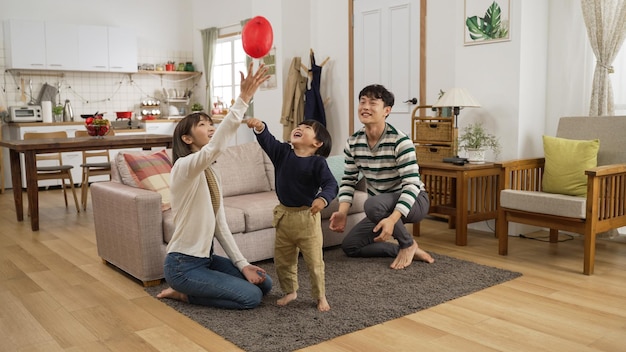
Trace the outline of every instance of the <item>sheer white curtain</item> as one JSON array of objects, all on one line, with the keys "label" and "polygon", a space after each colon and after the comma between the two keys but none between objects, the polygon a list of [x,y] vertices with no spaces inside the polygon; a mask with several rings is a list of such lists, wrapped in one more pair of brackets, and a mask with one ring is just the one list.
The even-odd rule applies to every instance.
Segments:
[{"label": "sheer white curtain", "polygon": [[206,112],[211,114],[213,92],[212,83],[212,70],[219,29],[215,27],[205,29],[201,30],[203,50],[204,67],[206,87]]},{"label": "sheer white curtain", "polygon": [[583,15],[590,43],[597,60],[594,75],[589,114],[591,116],[614,115],[614,101],[611,80],[609,75],[614,72],[613,62],[619,51],[626,36],[626,0],[581,0]]},{"label": "sheer white curtain", "polygon": [[626,115],[626,44],[622,44],[622,48],[620,50],[613,63],[614,71],[615,71],[612,77],[613,90],[614,94],[615,112],[616,115]]}]

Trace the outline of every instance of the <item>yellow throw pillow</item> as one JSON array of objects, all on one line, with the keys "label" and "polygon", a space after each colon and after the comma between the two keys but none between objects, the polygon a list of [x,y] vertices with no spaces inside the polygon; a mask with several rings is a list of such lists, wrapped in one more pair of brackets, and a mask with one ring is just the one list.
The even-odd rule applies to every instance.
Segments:
[{"label": "yellow throw pillow", "polygon": [[543,140],[545,159],[545,168],[542,183],[543,192],[562,194],[585,197],[587,192],[587,177],[584,172],[587,169],[592,168],[597,166],[597,156],[599,148],[599,140],[574,140],[547,136],[543,136]]}]

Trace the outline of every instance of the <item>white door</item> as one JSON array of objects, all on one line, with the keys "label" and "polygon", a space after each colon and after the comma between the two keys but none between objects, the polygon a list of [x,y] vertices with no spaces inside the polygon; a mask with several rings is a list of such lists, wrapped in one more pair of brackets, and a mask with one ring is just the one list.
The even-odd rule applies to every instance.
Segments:
[{"label": "white door", "polygon": [[353,14],[354,18],[354,74],[355,108],[354,125],[356,131],[362,126],[357,116],[358,94],[362,88],[370,84],[382,84],[395,95],[395,103],[391,113],[387,120],[391,124],[411,137],[411,112],[415,106],[412,102],[404,103],[419,96],[419,91],[420,2],[415,0],[354,0]]}]

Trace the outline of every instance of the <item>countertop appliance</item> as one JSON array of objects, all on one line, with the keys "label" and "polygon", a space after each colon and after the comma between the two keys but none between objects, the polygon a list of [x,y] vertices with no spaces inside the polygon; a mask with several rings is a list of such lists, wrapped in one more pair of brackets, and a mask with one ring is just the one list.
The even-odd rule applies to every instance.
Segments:
[{"label": "countertop appliance", "polygon": [[10,106],[9,111],[8,122],[43,122],[43,118],[41,106],[30,105],[28,106]]}]

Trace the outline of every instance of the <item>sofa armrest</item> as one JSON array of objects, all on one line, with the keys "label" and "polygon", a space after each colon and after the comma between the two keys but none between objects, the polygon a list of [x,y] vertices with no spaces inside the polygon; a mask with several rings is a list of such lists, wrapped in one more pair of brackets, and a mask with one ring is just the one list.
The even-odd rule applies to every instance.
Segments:
[{"label": "sofa armrest", "polygon": [[507,189],[531,191],[541,191],[541,186],[545,163],[545,158],[533,158],[512,160],[495,163],[495,165],[501,169],[499,181],[499,189]]},{"label": "sofa armrest", "polygon": [[162,222],[161,197],[157,192],[132,187],[116,182],[98,182],[91,185],[92,200],[98,253],[101,258],[145,283],[151,281],[163,278],[163,262],[166,244],[164,243]]},{"label": "sofa armrest", "polygon": [[587,183],[587,194],[586,209],[587,219],[594,219],[592,228],[596,232],[602,232],[626,225],[626,210],[624,206],[626,203],[626,187],[624,187],[624,181],[626,178],[626,164],[614,164],[595,167],[584,171],[588,178]]}]

